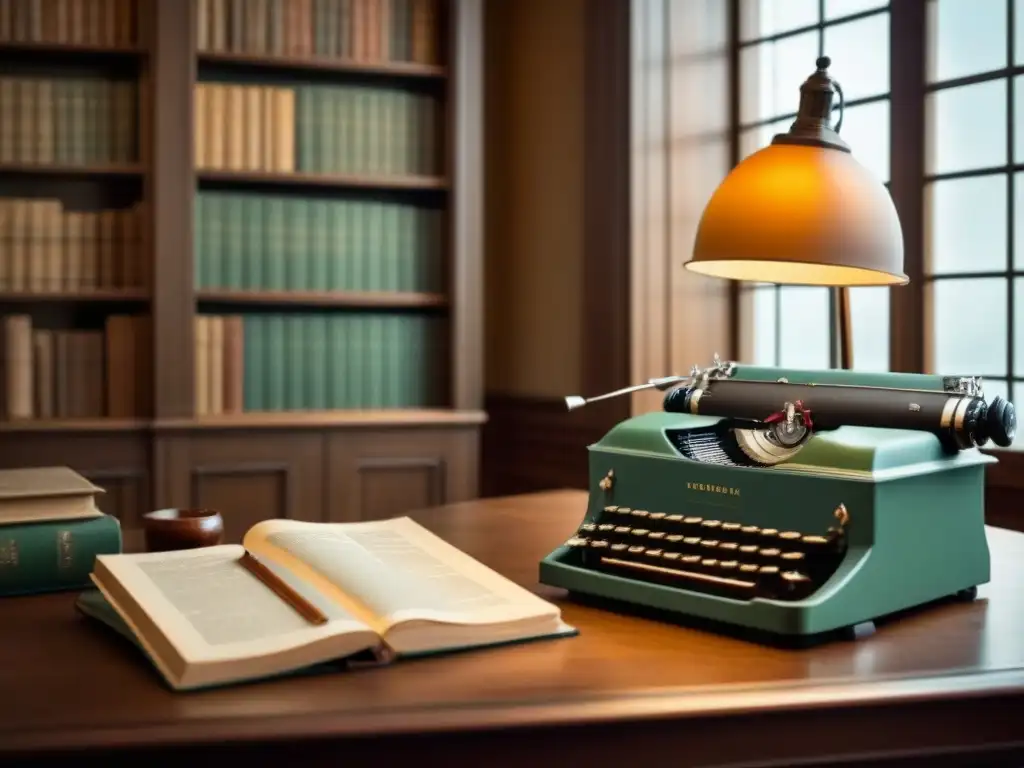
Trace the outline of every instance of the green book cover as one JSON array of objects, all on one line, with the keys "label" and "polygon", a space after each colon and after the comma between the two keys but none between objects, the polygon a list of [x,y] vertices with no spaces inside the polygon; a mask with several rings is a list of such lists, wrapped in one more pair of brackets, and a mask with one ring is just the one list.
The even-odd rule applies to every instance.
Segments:
[{"label": "green book cover", "polygon": [[251,290],[262,290],[266,288],[265,268],[266,226],[265,212],[266,208],[264,196],[260,195],[247,195],[243,207],[243,230],[244,234],[242,286]]},{"label": "green book cover", "polygon": [[267,381],[266,394],[266,410],[273,411],[281,411],[286,409],[286,361],[285,348],[286,344],[285,317],[279,314],[265,316],[266,346],[264,356],[264,375]]},{"label": "green book cover", "polygon": [[284,330],[285,334],[284,351],[284,367],[286,372],[285,383],[285,410],[302,410],[307,408],[305,386],[306,360],[308,353],[308,340],[304,333],[305,319],[304,315],[290,315],[284,318]]},{"label": "green book cover", "polygon": [[245,226],[245,196],[233,194],[224,199],[224,212],[223,251],[220,280],[222,287],[232,290],[237,290],[243,288],[243,265],[245,257],[244,251],[246,240],[244,236]]},{"label": "green book cover", "polygon": [[367,269],[366,237],[365,233],[367,204],[362,201],[351,201],[349,205],[347,242],[348,260],[349,290],[356,291],[362,291],[369,290],[369,282],[366,277]]},{"label": "green book cover", "polygon": [[311,200],[309,204],[309,210],[308,235],[310,243],[309,256],[309,273],[307,277],[307,285],[310,290],[319,291],[326,291],[330,289],[330,279],[329,275],[330,259],[329,244],[330,226],[329,214],[331,202],[323,200]]},{"label": "green book cover", "polygon": [[118,554],[122,549],[121,527],[117,517],[101,515],[91,518],[25,523],[0,526],[0,596],[10,596],[81,589],[89,585],[95,557],[100,554]]},{"label": "green book cover", "polygon": [[264,252],[264,287],[271,291],[281,291],[286,289],[285,265],[286,255],[285,251],[288,235],[285,207],[285,200],[279,197],[265,199],[264,206],[266,217],[266,246]]},{"label": "green book cover", "polygon": [[328,354],[328,316],[324,314],[313,314],[306,319],[306,328],[303,335],[306,340],[310,351],[306,358],[307,374],[307,391],[305,399],[305,406],[313,410],[325,410],[329,408],[327,392],[328,378],[327,366]]},{"label": "green book cover", "polygon": [[288,229],[286,267],[286,285],[289,290],[304,291],[309,289],[308,275],[311,256],[310,249],[311,241],[309,225],[311,201],[306,199],[293,199],[286,202],[286,213]]},{"label": "green book cover", "polygon": [[193,203],[194,211],[193,234],[193,259],[194,289],[199,290],[207,289],[205,271],[208,256],[206,249],[206,230],[207,224],[205,219],[207,207],[207,198],[202,192],[195,194]]},{"label": "green book cover", "polygon": [[266,333],[267,319],[260,315],[246,315],[243,319],[243,373],[244,408],[246,412],[267,410],[268,406],[267,396]]},{"label": "green book cover", "polygon": [[327,361],[327,374],[328,380],[327,389],[328,407],[332,409],[347,409],[353,407],[350,391],[349,376],[349,340],[348,327],[351,319],[346,315],[335,315],[327,318],[328,350]]}]

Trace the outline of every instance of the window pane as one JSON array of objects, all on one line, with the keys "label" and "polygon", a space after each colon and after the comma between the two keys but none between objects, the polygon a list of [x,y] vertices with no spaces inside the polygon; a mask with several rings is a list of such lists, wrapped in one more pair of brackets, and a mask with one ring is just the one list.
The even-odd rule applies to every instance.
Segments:
[{"label": "window pane", "polygon": [[[1024,174],[1015,174],[1014,181],[1014,219],[1015,223],[1014,236],[1014,270],[1024,269]],[[1024,369],[1020,372],[1024,375]]]},{"label": "window pane", "polygon": [[824,11],[824,17],[827,20],[889,6],[888,0],[825,0]]},{"label": "window pane", "polygon": [[770,286],[744,287],[741,298],[740,320],[745,338],[743,346],[745,362],[755,365],[775,366],[776,362],[776,287]]},{"label": "window pane", "polygon": [[939,181],[929,184],[925,190],[925,235],[926,273],[931,274],[944,274],[968,272],[1003,271],[1007,265],[1008,208],[1006,175],[996,175]]},{"label": "window pane", "polygon": [[740,158],[741,160],[753,153],[769,145],[774,136],[779,133],[786,133],[794,121],[790,117],[773,123],[744,130],[740,133],[739,145]]},{"label": "window pane", "polygon": [[846,101],[890,92],[889,13],[883,13],[859,20],[828,27],[824,31],[824,53],[831,58],[830,74],[840,83]]},{"label": "window pane", "polygon": [[943,90],[929,95],[927,104],[926,173],[946,173],[1002,165],[1007,162],[1006,151],[1007,122],[1006,107],[1006,80],[999,80]]},{"label": "window pane", "polygon": [[1018,77],[1013,79],[1014,95],[1014,127],[1013,146],[1014,162],[1019,163],[1024,162],[1024,110],[1024,77]]},{"label": "window pane", "polygon": [[840,135],[850,146],[855,159],[869,170],[883,183],[889,181],[890,171],[890,106],[888,100],[856,106],[846,109]]},{"label": "window pane", "polygon": [[740,65],[741,96],[740,111],[741,122],[749,123],[797,112],[800,98],[800,86],[815,70],[818,48],[818,35],[817,30],[774,42],[764,43],[742,49]]},{"label": "window pane", "polygon": [[1019,376],[1024,374],[1024,278],[1015,278],[1013,287],[1014,295],[1014,339],[1013,362],[1014,372]]},{"label": "window pane", "polygon": [[933,370],[936,374],[953,375],[1005,376],[1007,343],[1007,286],[1004,278],[950,279],[933,282],[930,286],[930,308]]},{"label": "window pane", "polygon": [[[1014,46],[1014,64],[1020,64],[1024,63],[1024,0],[1014,0],[1014,35],[1015,39]],[[1024,392],[1024,388],[1020,391]]]},{"label": "window pane", "polygon": [[830,336],[831,320],[828,288],[800,286],[780,286],[780,334],[779,364],[783,367],[797,369],[825,369],[830,367]]},{"label": "window pane", "polygon": [[855,370],[874,371],[889,371],[889,313],[890,287],[855,287],[850,289],[850,295],[852,330],[853,366]]},{"label": "window pane", "polygon": [[1003,0],[930,0],[928,7],[928,64],[927,77],[930,82],[946,80],[998,69],[1007,66],[1007,3]]},{"label": "window pane", "polygon": [[818,0],[741,0],[741,38],[745,40],[763,37],[815,24],[819,21]]}]

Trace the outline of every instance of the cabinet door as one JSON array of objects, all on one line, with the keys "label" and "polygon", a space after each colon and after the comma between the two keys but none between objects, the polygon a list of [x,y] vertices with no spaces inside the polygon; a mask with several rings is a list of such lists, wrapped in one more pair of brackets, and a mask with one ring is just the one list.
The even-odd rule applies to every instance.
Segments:
[{"label": "cabinet door", "polygon": [[445,429],[340,430],[328,436],[325,471],[327,476],[327,517],[336,522],[382,519],[403,515],[411,510],[471,499],[477,494],[478,428],[474,426]]},{"label": "cabinet door", "polygon": [[77,472],[105,491],[96,498],[97,506],[105,513],[117,517],[121,523],[125,550],[134,551],[141,547],[141,516],[151,505],[150,444],[147,435],[140,430],[136,431],[52,431],[43,431],[7,432],[0,436],[0,468],[66,466]]},{"label": "cabinet door", "polygon": [[314,521],[324,520],[323,437],[319,432],[292,433],[277,431],[238,431],[207,433],[198,430],[185,434],[158,437],[158,501],[161,507],[218,509],[225,519],[225,542],[238,543],[254,523],[274,518]]}]

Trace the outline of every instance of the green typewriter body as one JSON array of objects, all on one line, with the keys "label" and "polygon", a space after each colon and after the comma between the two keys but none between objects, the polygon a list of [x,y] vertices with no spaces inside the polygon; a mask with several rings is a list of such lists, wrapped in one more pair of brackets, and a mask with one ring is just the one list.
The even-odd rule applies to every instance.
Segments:
[{"label": "green typewriter body", "polygon": [[[846,426],[812,435],[792,458],[771,466],[745,466],[734,463],[721,445],[729,419],[658,411],[640,415],[618,424],[589,449],[589,502],[578,531],[540,562],[540,581],[572,593],[792,638],[872,628],[875,619],[951,596],[970,597],[990,578],[990,561],[984,525],[985,466],[996,459],[974,448],[949,453],[932,433],[907,429]],[[766,381],[780,380],[941,390],[950,386],[949,378],[909,374],[863,374],[847,371],[798,371],[743,366],[734,376]]]}]

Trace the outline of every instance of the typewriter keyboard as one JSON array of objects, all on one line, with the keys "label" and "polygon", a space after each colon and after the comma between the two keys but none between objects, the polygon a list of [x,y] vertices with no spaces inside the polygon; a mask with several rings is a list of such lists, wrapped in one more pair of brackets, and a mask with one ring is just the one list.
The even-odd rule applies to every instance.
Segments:
[{"label": "typewriter keyboard", "polygon": [[799,600],[811,594],[829,578],[841,562],[846,547],[845,528],[850,516],[841,504],[833,513],[838,523],[823,534],[780,530],[699,517],[648,511],[616,506],[605,507],[597,522],[585,522],[566,544],[577,552],[583,567],[604,571],[628,578],[742,599],[758,597],[785,600]]}]

